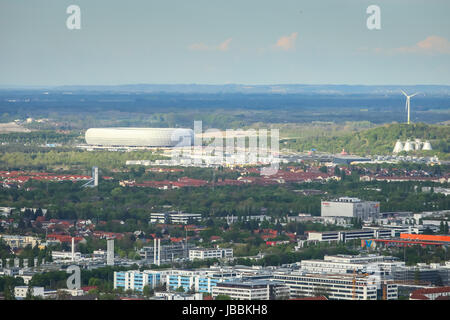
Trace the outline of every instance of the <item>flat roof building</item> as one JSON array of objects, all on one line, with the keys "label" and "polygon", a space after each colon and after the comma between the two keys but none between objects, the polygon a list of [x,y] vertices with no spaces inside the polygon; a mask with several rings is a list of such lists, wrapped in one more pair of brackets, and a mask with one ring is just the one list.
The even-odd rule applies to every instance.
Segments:
[{"label": "flat roof building", "polygon": [[379,239],[392,238],[395,234],[395,230],[385,229],[361,229],[357,230],[330,231],[320,232],[312,231],[308,232],[308,241],[327,242],[345,242],[353,240],[362,239],[373,239],[371,238]]},{"label": "flat roof building", "polygon": [[213,259],[232,258],[233,256],[233,249],[231,248],[196,248],[194,249],[190,249],[189,252],[189,260],[193,260],[197,259],[201,260],[208,259]]},{"label": "flat roof building", "polygon": [[249,281],[239,281],[234,281],[218,283],[212,290],[212,296],[216,297],[220,295],[225,295],[234,300],[264,300],[289,299],[289,287],[285,284],[281,282],[263,280]]},{"label": "flat roof building", "polygon": [[174,211],[173,212],[157,213],[151,213],[150,216],[150,222],[153,223],[176,224],[188,224],[193,223],[202,219],[202,214],[185,213]]},{"label": "flat roof building", "polygon": [[164,276],[164,272],[147,270],[141,272],[136,270],[134,271],[128,271],[114,272],[114,289],[121,288],[124,290],[134,290],[142,292],[144,287],[144,286],[148,286],[152,289],[158,286],[165,281]]},{"label": "flat roof building", "polygon": [[359,218],[363,220],[366,220],[379,217],[380,211],[380,203],[375,201],[363,201],[357,198],[343,197],[337,199],[329,201],[321,201],[321,217],[344,217]]},{"label": "flat roof building", "polygon": [[286,272],[275,272],[273,280],[285,283],[290,288],[290,298],[301,298],[307,296],[317,296],[324,295],[331,300],[380,300],[384,298],[388,300],[396,300],[398,297],[398,289],[396,284],[388,280],[384,280],[379,285],[370,276],[362,274],[309,274],[297,271],[288,273]]}]

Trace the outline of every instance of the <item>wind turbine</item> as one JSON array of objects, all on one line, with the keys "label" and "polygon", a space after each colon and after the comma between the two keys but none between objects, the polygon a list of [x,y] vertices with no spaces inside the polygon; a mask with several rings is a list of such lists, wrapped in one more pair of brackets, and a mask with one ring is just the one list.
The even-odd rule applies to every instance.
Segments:
[{"label": "wind turbine", "polygon": [[406,97],[406,101],[407,117],[407,124],[410,124],[410,98],[415,96],[416,95],[420,93],[418,92],[414,94],[409,96],[402,90],[401,91]]}]

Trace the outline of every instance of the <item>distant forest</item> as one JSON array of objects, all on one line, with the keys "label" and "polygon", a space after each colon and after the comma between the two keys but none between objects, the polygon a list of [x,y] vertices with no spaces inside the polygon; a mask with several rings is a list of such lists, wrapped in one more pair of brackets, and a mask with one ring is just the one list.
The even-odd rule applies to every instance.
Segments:
[{"label": "distant forest", "polygon": [[[176,127],[193,127],[194,120],[202,120],[204,128],[216,128],[221,129],[246,127],[258,123],[275,124],[292,123],[303,124],[315,121],[339,123],[352,122],[369,122],[375,124],[380,124],[396,122],[401,123],[406,120],[405,101],[403,96],[399,93],[382,94],[366,93],[343,94],[339,93],[330,94],[308,93],[282,94],[254,93],[250,94],[238,93],[151,93],[143,92],[65,91],[44,92],[44,90],[0,90],[0,124],[29,117],[36,118],[47,118],[52,120],[51,125],[46,123],[32,124],[29,128],[42,129],[84,130],[90,127],[107,126]],[[413,122],[440,123],[450,120],[450,100],[447,94],[426,95],[415,96],[411,101],[411,118]]]}]

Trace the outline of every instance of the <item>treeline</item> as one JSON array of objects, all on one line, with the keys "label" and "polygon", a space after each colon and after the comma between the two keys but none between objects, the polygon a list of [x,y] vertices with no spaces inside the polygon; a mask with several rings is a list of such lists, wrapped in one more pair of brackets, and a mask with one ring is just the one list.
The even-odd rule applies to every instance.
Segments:
[{"label": "treeline", "polygon": [[127,160],[150,160],[163,159],[165,158],[150,151],[117,152],[99,151],[93,152],[77,150],[67,151],[51,150],[47,152],[16,152],[0,153],[0,166],[6,170],[34,169],[43,170],[51,169],[56,166],[70,168],[80,166],[78,167],[89,168],[93,166],[109,169],[124,167]]},{"label": "treeline", "polygon": [[[396,211],[411,211],[415,212],[450,209],[450,197],[439,193],[422,193],[421,187],[427,185],[433,186],[433,183],[405,182],[385,182],[381,181],[359,182],[358,176],[346,178],[342,181],[335,181],[324,184],[320,183],[309,183],[294,185],[255,186],[257,185],[186,188],[171,190],[160,190],[152,188],[141,188],[119,187],[116,182],[102,181],[98,188],[90,189],[81,188],[81,183],[64,182],[60,183],[27,182],[24,189],[7,189],[0,193],[0,205],[16,207],[36,207],[49,208],[46,218],[75,219],[87,219],[109,221],[105,229],[117,232],[133,231],[145,228],[151,211],[177,210],[193,213],[199,213],[206,217],[244,216],[264,214],[274,217],[281,217],[303,213],[309,213],[313,215],[320,215],[320,203],[322,199],[330,199],[342,196],[358,197],[364,200],[380,201],[381,212]],[[304,196],[296,193],[292,189],[314,189],[327,192],[323,195]],[[124,220],[126,224],[120,225],[110,220]]]},{"label": "treeline", "polygon": [[46,130],[42,131],[35,131],[24,133],[4,133],[0,134],[0,143],[21,144],[35,145],[50,144],[70,144],[74,143],[83,139],[80,132],[60,133],[50,130]]},{"label": "treeline", "polygon": [[431,141],[433,151],[417,151],[413,154],[427,156],[434,155],[437,153],[442,157],[447,157],[450,152],[450,145],[448,142],[450,134],[450,126],[446,125],[430,125],[422,123],[416,124],[389,124],[371,129],[360,131],[339,136],[316,136],[308,137],[304,139],[300,138],[290,140],[286,142],[286,147],[299,151],[308,150],[315,148],[319,151],[337,153],[344,149],[349,152],[359,154],[391,154],[395,144],[398,139],[402,141],[418,139]]}]

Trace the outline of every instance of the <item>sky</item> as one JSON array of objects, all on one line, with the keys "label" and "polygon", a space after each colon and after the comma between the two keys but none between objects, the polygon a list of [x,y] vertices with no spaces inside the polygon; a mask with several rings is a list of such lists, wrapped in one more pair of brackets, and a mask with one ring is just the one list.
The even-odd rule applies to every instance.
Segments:
[{"label": "sky", "polygon": [[[174,84],[187,83],[210,84],[350,84],[381,85],[450,84],[450,1],[446,0],[233,0],[26,0],[0,0],[0,86],[108,85],[131,84]],[[380,9],[381,30],[368,30],[366,22],[370,15],[365,11],[369,5],[377,5]],[[70,5],[80,6],[80,30],[67,29],[66,22],[70,15],[65,12]]]}]

